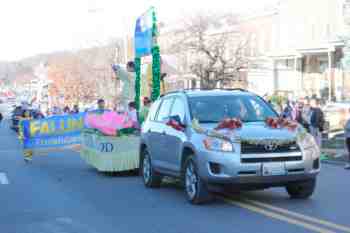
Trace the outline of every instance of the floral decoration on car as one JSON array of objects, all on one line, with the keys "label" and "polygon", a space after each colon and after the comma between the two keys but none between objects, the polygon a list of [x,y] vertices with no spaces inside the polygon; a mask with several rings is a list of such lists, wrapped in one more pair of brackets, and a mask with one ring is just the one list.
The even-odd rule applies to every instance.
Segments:
[{"label": "floral decoration on car", "polygon": [[219,123],[215,129],[216,130],[226,129],[233,130],[238,129],[242,127],[242,121],[240,119],[236,118],[226,118],[220,122]]},{"label": "floral decoration on car", "polygon": [[298,127],[298,123],[294,121],[279,117],[280,118],[275,118],[269,117],[267,118],[266,118],[265,122],[267,126],[273,129],[281,129],[285,128],[291,131],[295,131]]},{"label": "floral decoration on car", "polygon": [[218,138],[226,140],[230,140],[232,133],[236,129],[238,129],[242,127],[242,123],[239,119],[233,118],[229,118],[219,122],[219,124],[212,130],[208,130],[201,127],[199,122],[198,119],[193,119],[192,122],[192,127],[197,133],[204,134],[211,137]]},{"label": "floral decoration on car", "polygon": [[180,131],[184,131],[185,130],[184,126],[180,124],[180,123],[173,119],[171,119],[165,124],[171,127],[176,130]]}]

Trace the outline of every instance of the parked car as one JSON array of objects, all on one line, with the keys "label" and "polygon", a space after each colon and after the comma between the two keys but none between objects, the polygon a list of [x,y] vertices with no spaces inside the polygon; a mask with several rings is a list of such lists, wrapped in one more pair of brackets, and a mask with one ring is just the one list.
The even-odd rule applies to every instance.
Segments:
[{"label": "parked car", "polygon": [[350,102],[336,102],[325,105],[325,107],[323,107],[323,111],[325,115],[325,120],[327,124],[327,131],[332,132],[332,131],[343,130],[347,120],[349,119],[350,115],[349,111],[350,109]]},{"label": "parked car", "polygon": [[[303,144],[296,140],[297,132],[284,129],[273,129],[266,126],[265,118],[278,116],[271,106],[260,97],[252,93],[242,90],[192,90],[166,94],[154,103],[151,108],[148,116],[142,127],[140,146],[140,170],[146,187],[159,187],[163,176],[170,176],[179,178],[184,182],[186,196],[191,203],[197,204],[209,201],[212,197],[211,192],[222,191],[227,187],[240,190],[261,189],[279,186],[285,187],[290,196],[296,198],[308,198],[314,191],[316,184],[316,177],[320,170],[319,150],[312,136],[306,133]],[[194,128],[193,119],[197,120],[203,129],[208,130],[215,128],[220,121],[227,117],[239,117],[243,123],[242,127],[234,131],[235,135],[226,140],[213,137],[205,133],[200,133]],[[170,120],[178,125],[169,124]],[[178,130],[179,125],[184,130]]]}]

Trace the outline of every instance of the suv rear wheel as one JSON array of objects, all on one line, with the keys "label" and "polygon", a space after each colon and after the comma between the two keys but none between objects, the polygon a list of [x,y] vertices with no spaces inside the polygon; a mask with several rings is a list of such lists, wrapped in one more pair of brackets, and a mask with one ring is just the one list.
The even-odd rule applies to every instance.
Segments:
[{"label": "suv rear wheel", "polygon": [[286,189],[291,198],[306,199],[310,197],[313,193],[315,189],[316,185],[316,179],[310,179],[310,180],[294,183],[288,184],[286,187]]},{"label": "suv rear wheel", "polygon": [[185,187],[185,192],[190,203],[195,204],[199,204],[211,201],[212,200],[212,196],[209,192],[207,186],[204,181],[200,178],[198,174],[198,170],[193,158],[193,156],[189,156],[186,160],[184,166],[183,172],[184,172],[183,176]]},{"label": "suv rear wheel", "polygon": [[157,174],[152,166],[151,158],[147,150],[144,150],[143,152],[141,166],[141,172],[145,186],[148,187],[152,188],[156,187],[160,187],[161,182],[162,178],[159,174]]}]

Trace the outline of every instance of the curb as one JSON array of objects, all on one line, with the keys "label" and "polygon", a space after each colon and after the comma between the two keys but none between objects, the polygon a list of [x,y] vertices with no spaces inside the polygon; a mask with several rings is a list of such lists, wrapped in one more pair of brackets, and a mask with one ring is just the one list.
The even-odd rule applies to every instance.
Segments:
[{"label": "curb", "polygon": [[321,160],[321,163],[334,165],[341,166],[345,166],[346,162],[337,161],[331,160]]}]

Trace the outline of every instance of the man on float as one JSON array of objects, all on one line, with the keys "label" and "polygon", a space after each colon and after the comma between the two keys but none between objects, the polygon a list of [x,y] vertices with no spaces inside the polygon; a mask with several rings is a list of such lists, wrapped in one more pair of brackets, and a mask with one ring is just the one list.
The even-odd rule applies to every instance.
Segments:
[{"label": "man on float", "polygon": [[99,99],[97,102],[98,107],[97,110],[94,111],[95,113],[102,114],[105,112],[108,112],[109,110],[105,108],[105,103],[104,99]]}]

